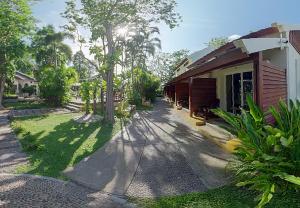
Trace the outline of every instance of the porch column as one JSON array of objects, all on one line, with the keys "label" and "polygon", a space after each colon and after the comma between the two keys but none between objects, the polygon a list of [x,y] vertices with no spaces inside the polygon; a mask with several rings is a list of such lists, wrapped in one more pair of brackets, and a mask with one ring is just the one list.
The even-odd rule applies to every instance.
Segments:
[{"label": "porch column", "polygon": [[192,106],[193,99],[192,92],[193,82],[193,78],[192,76],[189,80],[189,102],[190,116],[191,118],[193,115],[193,104]]},{"label": "porch column", "polygon": [[262,102],[261,95],[262,91],[263,83],[261,83],[261,80],[263,80],[258,77],[262,76],[260,74],[261,64],[263,59],[262,56],[262,52],[259,52],[255,54],[254,61],[253,80],[253,98],[256,104],[262,107],[263,103]]}]

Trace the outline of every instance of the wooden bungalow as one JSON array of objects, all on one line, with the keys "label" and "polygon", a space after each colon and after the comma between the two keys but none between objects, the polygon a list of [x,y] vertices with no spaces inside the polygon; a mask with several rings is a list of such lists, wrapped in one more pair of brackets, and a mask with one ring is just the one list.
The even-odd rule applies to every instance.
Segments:
[{"label": "wooden bungalow", "polygon": [[250,94],[262,109],[267,110],[272,104],[276,106],[279,100],[296,99],[300,99],[300,26],[291,26],[272,24],[272,26],[244,36],[206,54],[187,66],[188,70],[172,79],[165,87],[165,95],[177,105],[181,105],[189,110],[191,116],[203,107],[220,107],[228,112],[239,113],[241,108],[247,108],[246,95]]}]

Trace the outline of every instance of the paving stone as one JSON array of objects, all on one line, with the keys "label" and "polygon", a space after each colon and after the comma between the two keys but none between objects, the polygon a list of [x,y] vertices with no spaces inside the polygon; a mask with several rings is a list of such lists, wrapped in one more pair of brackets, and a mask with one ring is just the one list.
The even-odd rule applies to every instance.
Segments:
[{"label": "paving stone", "polygon": [[82,187],[75,184],[45,177],[39,177],[27,175],[22,175],[0,174],[0,207],[27,208],[27,207],[34,208],[46,207],[49,208],[80,208],[84,207],[103,208],[119,208],[126,207],[126,201],[103,193],[93,191]]}]

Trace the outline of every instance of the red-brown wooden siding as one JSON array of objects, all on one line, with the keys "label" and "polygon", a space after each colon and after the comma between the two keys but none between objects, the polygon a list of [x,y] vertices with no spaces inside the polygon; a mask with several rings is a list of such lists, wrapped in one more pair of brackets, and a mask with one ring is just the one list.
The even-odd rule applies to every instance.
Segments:
[{"label": "red-brown wooden siding", "polygon": [[262,61],[260,65],[260,68],[258,72],[258,93],[259,99],[258,97],[259,104],[262,108],[264,112],[268,110],[270,106],[274,106],[275,107],[277,106],[279,101],[282,100],[286,101],[287,99],[287,88],[286,71],[268,63]]},{"label": "red-brown wooden siding", "polygon": [[290,35],[289,33],[290,38],[290,42],[297,51],[299,54],[300,52],[300,31],[298,30],[297,30],[290,31]]},{"label": "red-brown wooden siding", "polygon": [[175,86],[173,85],[169,85],[171,86],[166,86],[165,89],[165,93],[167,97],[173,101],[175,101]]},{"label": "red-brown wooden siding", "polygon": [[212,104],[216,101],[216,79],[212,78],[196,78],[192,81],[190,93],[191,91],[191,100],[190,104],[191,106],[191,113],[198,110],[199,107],[204,105],[208,106]]},{"label": "red-brown wooden siding", "polygon": [[[176,98],[176,102],[184,98],[189,98],[189,83],[177,83],[175,86]],[[177,103],[176,104],[177,106]]]}]

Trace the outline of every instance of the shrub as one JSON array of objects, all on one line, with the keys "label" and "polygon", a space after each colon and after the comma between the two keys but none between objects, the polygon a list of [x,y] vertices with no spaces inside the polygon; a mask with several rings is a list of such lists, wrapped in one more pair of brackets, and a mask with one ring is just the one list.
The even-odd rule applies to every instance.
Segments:
[{"label": "shrub", "polygon": [[121,101],[117,106],[116,112],[116,116],[120,118],[125,118],[130,117],[129,104],[129,103],[125,101]]},{"label": "shrub", "polygon": [[90,82],[86,81],[86,82],[81,83],[80,90],[81,97],[84,102],[85,100],[85,110],[86,114],[90,113],[90,105],[92,94],[92,84]]},{"label": "shrub", "polygon": [[235,172],[238,186],[246,186],[252,189],[257,190],[262,193],[257,199],[259,202],[258,207],[262,207],[271,200],[275,192],[285,192],[290,189],[299,190],[300,186],[300,103],[290,101],[290,108],[281,100],[277,111],[274,107],[270,107],[269,113],[275,118],[275,122],[272,126],[266,122],[266,116],[259,107],[255,105],[251,97],[246,97],[250,111],[241,110],[241,115],[233,115],[220,109],[214,110],[215,114],[221,117],[231,125],[232,131],[240,140],[242,144],[235,150],[236,159],[229,163],[229,167]]},{"label": "shrub", "polygon": [[158,77],[152,74],[151,72],[137,68],[135,69],[134,70],[134,78],[133,85],[129,91],[128,89],[128,96],[130,103],[130,104],[134,104],[138,106],[142,104],[142,100],[143,98],[148,101],[154,102],[156,97],[157,91],[158,90],[160,85],[160,81]]},{"label": "shrub", "polygon": [[30,96],[36,93],[36,86],[32,85],[33,86],[25,86],[22,88],[22,92],[24,93],[28,93],[29,95]]},{"label": "shrub", "polygon": [[39,73],[38,77],[39,81],[40,96],[43,98],[50,104],[57,106],[64,104],[68,102],[70,98],[71,85],[76,82],[77,78],[77,74],[75,69],[66,67],[64,66],[59,67],[61,68],[46,67],[42,69]]}]

